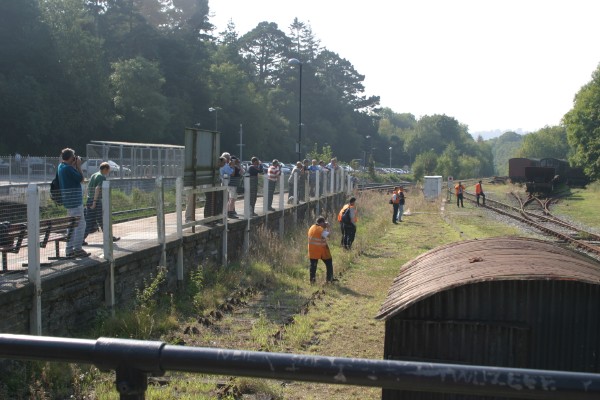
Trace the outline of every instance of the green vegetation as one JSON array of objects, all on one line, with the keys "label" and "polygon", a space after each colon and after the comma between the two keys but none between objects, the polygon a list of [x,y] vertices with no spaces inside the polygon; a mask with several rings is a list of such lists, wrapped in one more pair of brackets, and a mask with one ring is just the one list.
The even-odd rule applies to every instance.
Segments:
[{"label": "green vegetation", "polygon": [[[255,231],[249,258],[224,268],[204,263],[192,270],[184,288],[173,293],[167,291],[164,270],[159,269],[152,278],[140,285],[132,306],[120,311],[113,317],[101,312],[96,328],[84,335],[88,337],[111,336],[161,340],[174,344],[351,357],[381,358],[384,323],[373,320],[393,279],[405,262],[442,244],[462,240],[511,235],[525,235],[516,228],[490,218],[484,209],[478,209],[467,203],[465,210],[445,206],[442,212],[441,203],[425,201],[417,189],[407,192],[406,214],[401,225],[391,225],[390,210],[385,194],[364,193],[358,195],[359,229],[353,250],[349,252],[340,249],[336,225],[331,240],[335,270],[341,277],[339,285],[308,285],[305,235],[308,222],[288,231],[283,241],[274,232]],[[380,396],[380,390],[294,382],[283,385],[276,381],[176,373],[169,373],[160,379],[161,385],[149,385],[147,399],[239,398],[242,393],[265,393],[274,398],[314,398],[317,390],[321,398],[341,399],[354,398],[374,399]],[[32,393],[40,393],[39,398],[67,397],[69,393],[93,394],[99,399],[117,399],[113,375],[88,366],[17,363],[20,367],[4,378],[0,393],[12,398],[29,398]],[[200,321],[235,297],[247,302],[235,308],[240,312],[223,312],[221,319],[212,319],[214,325],[204,325]],[[488,195],[503,201],[509,192],[521,189],[511,185],[486,185]],[[599,186],[594,185],[587,191],[574,192],[574,196],[584,196],[588,202],[597,207]],[[572,200],[565,200],[556,205],[556,212],[573,211]],[[318,282],[324,282],[324,267],[318,267]],[[17,390],[11,382],[33,382]],[[573,214],[578,218],[589,210],[581,208]],[[255,288],[250,294],[238,294],[245,288]]]}]

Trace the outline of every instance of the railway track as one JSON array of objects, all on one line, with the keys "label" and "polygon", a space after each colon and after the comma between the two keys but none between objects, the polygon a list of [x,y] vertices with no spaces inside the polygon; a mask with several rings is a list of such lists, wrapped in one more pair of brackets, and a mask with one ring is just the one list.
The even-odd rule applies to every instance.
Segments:
[{"label": "railway track", "polygon": [[[519,207],[486,198],[486,208],[490,210],[509,217],[534,228],[548,235],[559,239],[588,254],[593,254],[597,260],[600,255],[600,246],[594,243],[600,240],[600,236],[592,232],[586,231],[568,222],[555,217],[549,212],[548,207],[551,203],[552,199],[543,200],[538,198],[522,199],[517,195],[513,195],[519,204]],[[473,193],[465,192],[465,199],[474,203],[476,202],[476,197]],[[536,211],[525,209],[532,204],[538,204],[538,210]]]}]

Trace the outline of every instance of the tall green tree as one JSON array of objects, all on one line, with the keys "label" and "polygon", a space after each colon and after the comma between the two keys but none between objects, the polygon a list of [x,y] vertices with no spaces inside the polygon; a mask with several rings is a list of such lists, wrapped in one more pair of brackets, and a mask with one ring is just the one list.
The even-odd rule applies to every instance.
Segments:
[{"label": "tall green tree", "polygon": [[600,64],[592,75],[592,80],[581,88],[575,96],[573,108],[564,116],[563,121],[567,131],[567,135],[569,143],[574,149],[574,153],[571,159],[577,166],[583,167],[584,171],[591,179],[596,180],[600,178]]},{"label": "tall green tree", "polygon": [[533,158],[548,158],[567,159],[570,151],[570,147],[567,141],[567,132],[564,126],[547,126],[537,131],[524,135],[521,147],[518,153],[518,157]]},{"label": "tall green tree", "polygon": [[281,76],[283,67],[286,64],[290,54],[290,39],[278,27],[277,23],[267,22],[260,22],[254,29],[244,35],[240,39],[240,50],[242,55],[253,68],[254,76],[258,84],[265,85],[275,85],[279,80]]},{"label": "tall green tree", "polygon": [[113,63],[113,72],[110,77],[111,87],[116,115],[114,136],[122,140],[133,141],[137,138],[145,138],[149,141],[159,140],[164,135],[164,128],[169,120],[169,116],[166,97],[162,94],[161,89],[165,81],[160,71],[157,63],[149,61],[141,57],[137,57],[133,59]]}]

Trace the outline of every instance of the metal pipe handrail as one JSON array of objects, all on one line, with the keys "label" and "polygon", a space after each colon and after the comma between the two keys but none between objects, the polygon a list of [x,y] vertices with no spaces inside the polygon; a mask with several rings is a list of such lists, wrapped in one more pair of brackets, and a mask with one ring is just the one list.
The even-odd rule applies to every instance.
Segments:
[{"label": "metal pipe handrail", "polygon": [[148,374],[161,375],[168,371],[177,371],[303,381],[387,388],[388,389],[506,397],[510,398],[590,400],[600,398],[600,374],[556,371],[385,360],[376,360],[220,349],[168,345],[164,342],[109,338],[93,340],[22,335],[0,334],[0,358],[8,358],[93,364],[102,370],[117,370],[116,385],[122,399],[144,399]]}]

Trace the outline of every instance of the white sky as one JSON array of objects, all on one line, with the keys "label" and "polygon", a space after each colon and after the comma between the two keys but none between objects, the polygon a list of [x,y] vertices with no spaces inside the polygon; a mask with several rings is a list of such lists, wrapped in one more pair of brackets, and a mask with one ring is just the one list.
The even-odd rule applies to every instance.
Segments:
[{"label": "white sky", "polygon": [[497,129],[535,131],[547,125],[557,125],[564,114],[572,108],[574,96],[580,88],[591,80],[591,75],[600,63],[600,0],[373,0],[369,1],[349,0],[210,0],[211,21],[221,33],[231,19],[239,34],[243,35],[262,21],[276,22],[282,31],[289,35],[289,27],[295,17],[310,25],[316,38],[325,47],[351,62],[357,71],[365,76],[366,94],[381,96],[381,105],[399,113],[408,112],[418,117],[435,114],[446,114],[469,126],[470,133]]}]

